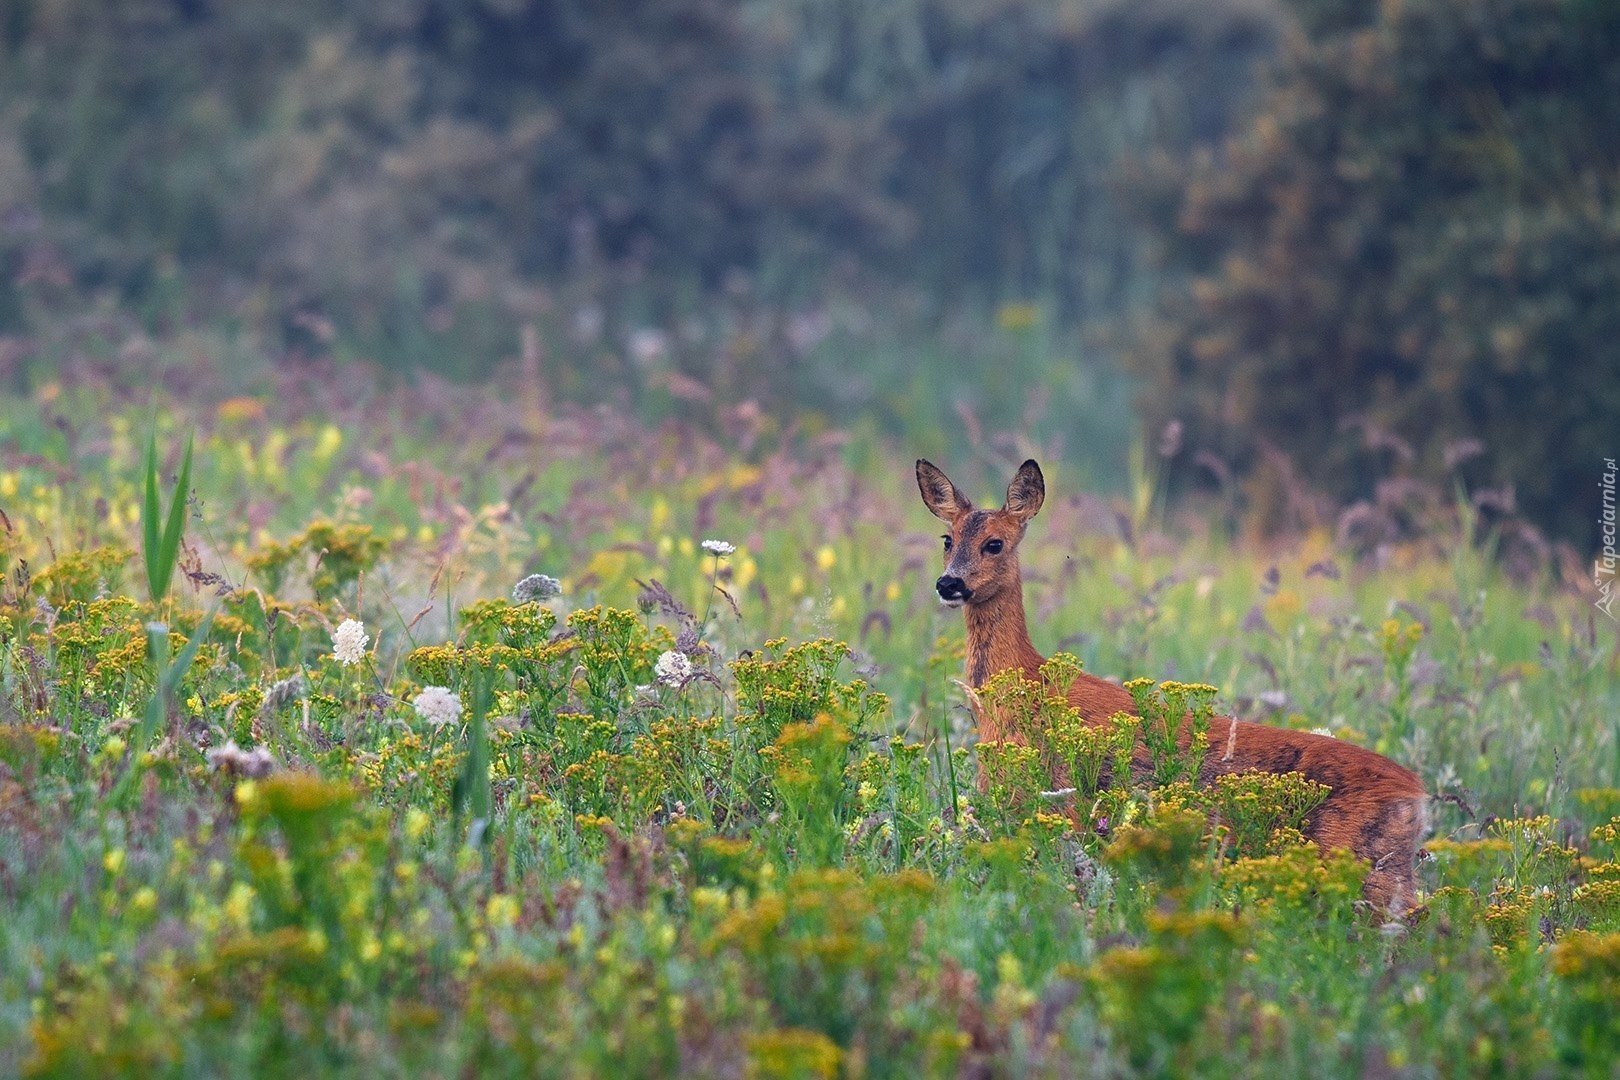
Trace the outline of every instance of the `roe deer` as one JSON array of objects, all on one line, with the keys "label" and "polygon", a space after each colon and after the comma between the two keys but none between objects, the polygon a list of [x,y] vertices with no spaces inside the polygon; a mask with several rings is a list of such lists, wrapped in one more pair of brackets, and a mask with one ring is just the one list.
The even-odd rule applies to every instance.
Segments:
[{"label": "roe deer", "polygon": [[[1298,772],[1330,789],[1329,797],[1307,819],[1305,832],[1324,851],[1345,847],[1372,864],[1364,886],[1364,897],[1380,911],[1401,915],[1415,904],[1415,861],[1426,823],[1426,791],[1416,775],[1376,752],[1328,737],[1220,717],[1212,719],[1198,783],[1204,786],[1220,775],[1247,771]],[[1017,549],[1028,523],[1044,503],[1044,478],[1035,460],[1025,461],[1011,482],[1001,510],[976,510],[941,470],[927,461],[917,460],[916,474],[923,501],[951,530],[944,536],[945,570],[935,584],[942,603],[963,608],[967,631],[967,681],[976,691],[998,672],[1021,668],[1026,678],[1036,680],[1044,659],[1031,642],[1026,621]],[[1089,724],[1102,724],[1117,712],[1136,713],[1132,695],[1120,685],[1082,672],[1067,696]],[[982,740],[1023,739],[1022,733],[1003,731],[996,715],[975,705]],[[1146,770],[1144,747],[1139,743],[1132,773]]]}]

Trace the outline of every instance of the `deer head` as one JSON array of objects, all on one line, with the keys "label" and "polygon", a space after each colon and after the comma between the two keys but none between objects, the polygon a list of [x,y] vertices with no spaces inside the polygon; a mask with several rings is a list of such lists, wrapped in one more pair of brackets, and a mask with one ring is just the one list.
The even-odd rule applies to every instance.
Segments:
[{"label": "deer head", "polygon": [[1009,588],[1022,587],[1016,552],[1028,522],[1037,514],[1044,500],[1044,478],[1035,460],[1025,461],[1009,485],[1004,506],[997,511],[977,510],[940,469],[920,458],[915,468],[923,502],[933,514],[947,523],[950,531],[943,535],[945,568],[935,587],[943,603],[951,607],[982,604]]}]

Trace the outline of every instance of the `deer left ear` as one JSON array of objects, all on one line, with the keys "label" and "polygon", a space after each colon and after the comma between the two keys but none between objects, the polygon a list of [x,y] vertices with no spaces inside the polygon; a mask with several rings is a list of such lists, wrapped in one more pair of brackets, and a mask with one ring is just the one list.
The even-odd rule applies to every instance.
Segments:
[{"label": "deer left ear", "polygon": [[1032,459],[1024,462],[1009,485],[1004,510],[1023,522],[1030,520],[1038,513],[1044,501],[1044,479],[1038,464]]},{"label": "deer left ear", "polygon": [[916,464],[916,473],[919,489],[926,506],[936,516],[953,525],[958,518],[972,510],[972,506],[942,471],[926,460],[919,459]]}]

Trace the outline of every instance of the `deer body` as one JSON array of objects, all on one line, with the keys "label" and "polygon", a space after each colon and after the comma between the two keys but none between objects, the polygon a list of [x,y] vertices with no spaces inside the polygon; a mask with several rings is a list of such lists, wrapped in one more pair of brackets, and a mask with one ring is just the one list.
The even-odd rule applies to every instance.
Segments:
[{"label": "deer body", "polygon": [[[1371,864],[1363,896],[1378,908],[1400,915],[1414,904],[1416,854],[1426,827],[1426,792],[1417,776],[1380,754],[1328,737],[1218,717],[1210,721],[1208,750],[1197,779],[1202,786],[1223,774],[1249,771],[1298,772],[1330,789],[1328,799],[1307,818],[1306,833],[1324,851],[1346,847]],[[1009,487],[1006,505],[999,511],[976,510],[935,466],[919,459],[916,472],[924,503],[952,528],[945,538],[946,568],[935,587],[945,605],[963,607],[967,633],[967,681],[976,691],[1002,670],[1017,669],[1036,681],[1044,659],[1029,637],[1016,550],[1027,525],[1044,502],[1044,481],[1034,460],[1025,462]],[[1118,712],[1136,713],[1132,695],[1118,684],[1082,672],[1067,696],[1088,723],[1101,724]],[[1026,732],[1005,730],[994,710],[976,708],[981,740],[1026,742]],[[1144,745],[1139,744],[1132,772],[1145,773],[1149,765]]]}]

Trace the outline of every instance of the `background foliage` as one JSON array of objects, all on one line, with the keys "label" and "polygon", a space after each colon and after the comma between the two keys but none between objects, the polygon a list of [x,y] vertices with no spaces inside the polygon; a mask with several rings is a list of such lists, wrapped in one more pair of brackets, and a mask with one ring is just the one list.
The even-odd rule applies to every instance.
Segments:
[{"label": "background foliage", "polygon": [[1190,174],[1164,163],[1146,173],[1142,207],[1166,242],[1168,264],[1187,277],[1133,341],[1132,361],[1151,386],[1151,416],[1189,419],[1198,444],[1242,460],[1268,444],[1287,450],[1308,482],[1344,501],[1373,497],[1371,478],[1392,464],[1405,476],[1444,477],[1460,462],[1458,438],[1480,439],[1481,456],[1463,471],[1477,482],[1510,486],[1525,512],[1565,536],[1590,535],[1598,468],[1613,452],[1613,419],[1620,414],[1620,303],[1620,12],[1614,5],[1507,0],[1417,0],[1397,5],[1301,4],[1301,34],[1290,43],[1260,110],[1222,154],[1201,157]]},{"label": "background foliage", "polygon": [[141,368],[165,348],[205,351],[239,367],[319,355],[480,378],[517,353],[522,327],[535,326],[545,393],[574,401],[610,401],[652,418],[701,416],[748,399],[784,419],[875,425],[925,449],[982,450],[1000,432],[1000,459],[1038,450],[1083,465],[1090,483],[1121,487],[1131,435],[1183,423],[1175,472],[1183,489],[1217,478],[1232,506],[1264,530],[1299,523],[1297,487],[1396,517],[1387,480],[1467,485],[1581,548],[1594,542],[1594,480],[1620,400],[1617,175],[1620,23],[1601,0],[1215,0],[901,0],[876,7],[819,0],[392,0],[384,5],[298,0],[269,7],[244,0],[7,0],[0,26],[0,374],[50,368],[87,353]]}]

